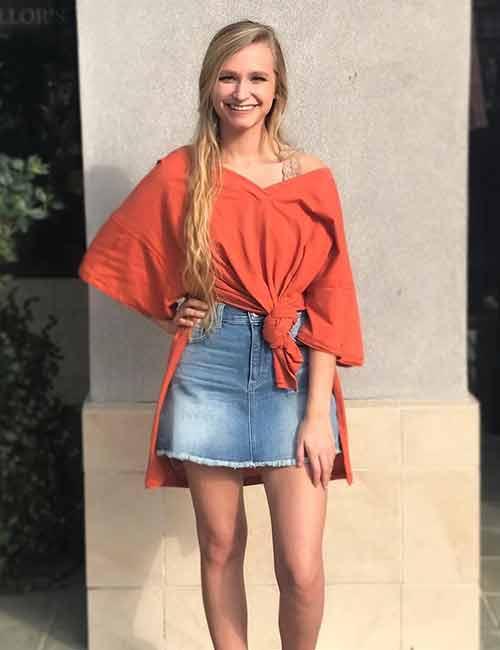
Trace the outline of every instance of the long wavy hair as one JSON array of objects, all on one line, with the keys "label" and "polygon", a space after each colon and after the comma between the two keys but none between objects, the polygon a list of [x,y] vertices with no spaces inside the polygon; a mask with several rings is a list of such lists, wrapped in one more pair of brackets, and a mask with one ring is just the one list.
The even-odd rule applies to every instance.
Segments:
[{"label": "long wavy hair", "polygon": [[211,96],[220,71],[226,59],[248,45],[259,42],[266,43],[272,51],[276,81],[275,98],[272,106],[264,121],[271,148],[280,160],[284,160],[295,152],[283,135],[282,122],[288,98],[287,72],[283,53],[274,30],[267,25],[249,20],[242,20],[223,27],[212,38],[204,57],[199,78],[199,118],[189,147],[190,155],[190,169],[187,191],[184,235],[186,258],[183,274],[183,282],[188,295],[204,300],[210,306],[201,324],[208,331],[212,331],[215,324],[215,274],[212,257],[210,235],[210,217],[215,199],[221,187],[223,170],[220,144],[219,117],[214,108]]}]

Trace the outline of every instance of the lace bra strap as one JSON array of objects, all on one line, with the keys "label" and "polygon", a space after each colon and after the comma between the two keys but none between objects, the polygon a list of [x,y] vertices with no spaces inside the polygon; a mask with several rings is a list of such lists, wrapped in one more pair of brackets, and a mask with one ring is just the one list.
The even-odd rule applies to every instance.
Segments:
[{"label": "lace bra strap", "polygon": [[287,180],[289,178],[300,175],[300,170],[299,161],[297,157],[294,155],[284,161],[282,166],[282,170],[283,180]]}]

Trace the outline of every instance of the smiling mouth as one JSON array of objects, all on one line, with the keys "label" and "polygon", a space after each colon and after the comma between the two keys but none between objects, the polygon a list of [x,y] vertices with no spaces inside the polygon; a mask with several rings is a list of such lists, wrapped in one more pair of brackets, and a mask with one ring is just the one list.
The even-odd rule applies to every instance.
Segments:
[{"label": "smiling mouth", "polygon": [[244,105],[226,104],[226,105],[231,111],[236,112],[249,112],[254,108],[258,106],[257,104],[255,105]]}]

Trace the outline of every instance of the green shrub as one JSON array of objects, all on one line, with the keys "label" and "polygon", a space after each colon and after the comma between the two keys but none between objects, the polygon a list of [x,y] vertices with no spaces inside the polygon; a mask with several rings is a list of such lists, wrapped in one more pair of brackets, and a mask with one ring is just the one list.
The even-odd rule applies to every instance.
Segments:
[{"label": "green shrub", "polygon": [[0,153],[0,262],[12,262],[17,260],[16,251],[16,234],[21,233],[26,233],[33,220],[46,219],[50,210],[56,210],[64,208],[63,203],[55,198],[52,192],[42,186],[39,177],[49,174],[49,166],[37,155],[31,155],[25,160]]},{"label": "green shrub", "polygon": [[71,422],[79,421],[79,410],[64,405],[54,392],[54,382],[62,355],[50,336],[50,331],[57,321],[52,314],[41,331],[35,331],[29,326],[33,319],[31,304],[37,297],[26,298],[21,308],[16,299],[17,286],[7,291],[0,301],[0,484],[0,580],[5,586],[39,562],[46,563],[66,552],[70,531],[72,511],[81,506],[81,501],[75,500],[73,476],[80,476],[80,450],[71,429]]}]

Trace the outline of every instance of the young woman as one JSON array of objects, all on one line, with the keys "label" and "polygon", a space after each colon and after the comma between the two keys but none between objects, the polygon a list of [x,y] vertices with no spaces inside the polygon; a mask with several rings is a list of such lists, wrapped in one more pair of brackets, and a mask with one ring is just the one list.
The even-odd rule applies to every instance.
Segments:
[{"label": "young woman", "polygon": [[352,483],[344,405],[337,366],[363,365],[363,350],[356,292],[347,250],[340,201],[331,170],[315,156],[296,150],[284,141],[281,125],[288,97],[285,61],[274,31],[268,26],[245,19],[221,29],[213,38],[205,55],[199,81],[199,123],[192,143],[173,150],[160,159],[98,231],[80,266],[80,277],[113,298],[151,318],[173,337],[153,424],[145,487],[189,487],[194,507],[201,560],[203,600],[213,646],[221,650],[247,649],[247,614],[243,569],[247,532],[242,486],[263,483],[270,511],[276,575],[280,591],[279,625],[283,649],[314,649],[323,615],[324,589],[322,542],[329,480],[343,478]]}]

